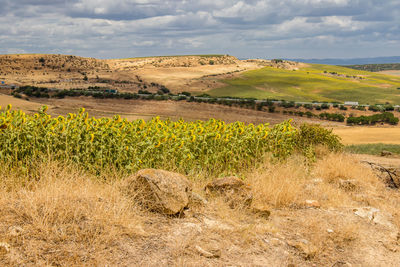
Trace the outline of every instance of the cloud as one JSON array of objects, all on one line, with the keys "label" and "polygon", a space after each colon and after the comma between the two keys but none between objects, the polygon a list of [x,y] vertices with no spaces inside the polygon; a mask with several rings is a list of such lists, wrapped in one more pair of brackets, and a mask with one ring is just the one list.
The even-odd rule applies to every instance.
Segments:
[{"label": "cloud", "polygon": [[329,57],[334,54],[343,57],[396,55],[400,44],[400,2],[396,0],[246,0],[239,1],[227,0],[163,0],[0,0],[0,53],[9,53],[15,51],[50,53],[64,53],[98,57],[120,57],[169,54],[228,53],[241,57]]}]

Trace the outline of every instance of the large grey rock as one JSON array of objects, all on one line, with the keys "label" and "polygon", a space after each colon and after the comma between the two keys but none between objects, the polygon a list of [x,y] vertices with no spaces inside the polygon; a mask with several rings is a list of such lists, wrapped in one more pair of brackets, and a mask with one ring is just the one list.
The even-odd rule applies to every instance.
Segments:
[{"label": "large grey rock", "polygon": [[151,169],[144,169],[139,171],[134,175],[128,178],[123,186],[123,191],[145,208],[167,215],[172,215],[180,213],[188,204],[192,189],[191,184],[186,177],[180,174],[163,170]]}]

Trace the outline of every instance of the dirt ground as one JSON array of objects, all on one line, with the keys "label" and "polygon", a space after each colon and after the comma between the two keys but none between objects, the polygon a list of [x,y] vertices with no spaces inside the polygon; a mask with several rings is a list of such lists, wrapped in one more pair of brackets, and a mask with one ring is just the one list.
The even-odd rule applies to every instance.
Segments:
[{"label": "dirt ground", "polygon": [[[64,115],[71,112],[76,112],[80,107],[85,107],[91,116],[102,117],[111,117],[118,114],[129,120],[140,119],[149,119],[153,117],[158,116],[165,119],[170,118],[176,120],[182,118],[186,120],[208,120],[212,118],[223,120],[229,122],[241,121],[254,124],[265,123],[276,124],[292,118],[295,124],[300,124],[304,122],[315,123],[321,123],[327,127],[340,126],[341,124],[337,123],[302,117],[296,117],[285,115],[278,113],[269,113],[265,111],[258,111],[251,109],[247,109],[214,104],[199,103],[182,101],[166,101],[144,100],[127,100],[103,99],[98,99],[83,97],[77,98],[51,99],[32,99],[29,103],[34,103],[34,107],[42,105],[49,105],[48,113],[52,115]],[[0,104],[2,104],[1,97]]]}]

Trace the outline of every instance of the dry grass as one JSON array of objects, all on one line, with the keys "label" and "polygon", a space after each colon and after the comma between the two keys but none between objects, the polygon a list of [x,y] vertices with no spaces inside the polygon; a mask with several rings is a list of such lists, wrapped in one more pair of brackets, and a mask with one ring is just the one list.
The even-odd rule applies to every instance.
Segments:
[{"label": "dry grass", "polygon": [[291,206],[291,205],[300,203],[302,199],[302,192],[307,181],[307,166],[304,162],[304,157],[296,156],[289,159],[287,162],[274,164],[268,161],[259,169],[257,169],[254,173],[250,174],[249,182],[252,186],[254,198],[254,205],[267,207],[271,205],[278,208]]},{"label": "dry grass", "polygon": [[[42,165],[38,170],[40,180],[31,182],[28,186],[17,188],[11,191],[6,191],[5,186],[0,192],[0,241],[9,243],[13,251],[0,261],[0,265],[24,265],[28,264],[41,265],[56,265],[69,266],[85,264],[90,266],[114,262],[125,253],[118,245],[121,240],[139,235],[143,232],[142,226],[142,219],[136,210],[132,208],[115,187],[94,181],[91,177],[69,167],[67,172],[64,167],[53,163],[49,166]],[[20,234],[15,234],[12,229],[19,229]]]},{"label": "dry grass", "polygon": [[[94,177],[73,167],[55,163],[40,165],[32,177],[4,169],[0,175],[0,243],[4,242],[10,245],[10,252],[2,255],[0,246],[0,265],[28,265],[95,266],[99,265],[156,266],[222,266],[227,265],[250,266],[286,266],[290,263],[300,266],[330,266],[342,261],[371,267],[378,263],[387,266],[393,265],[400,257],[397,252],[388,251],[386,247],[397,249],[396,241],[391,236],[396,234],[395,230],[376,225],[354,215],[353,208],[372,206],[392,215],[390,220],[396,227],[400,227],[400,193],[389,189],[365,166],[348,154],[329,153],[318,149],[319,160],[311,164],[301,156],[293,156],[285,162],[275,163],[268,162],[245,176],[252,189],[254,206],[267,208],[272,212],[269,219],[253,213],[252,209],[239,205],[233,208],[221,197],[209,196],[207,205],[191,206],[183,218],[167,217],[143,211],[120,192],[120,182],[112,176]],[[206,197],[202,189],[210,177],[198,174],[192,177],[194,192]],[[310,208],[304,203],[308,199],[316,200],[321,204],[321,208]],[[355,187],[343,187],[340,180],[351,180]],[[216,257],[206,257],[199,252],[199,248],[207,252],[216,253]],[[374,257],[362,258],[365,253],[373,253]]]},{"label": "dry grass", "polygon": [[357,144],[370,144],[374,143],[391,144],[400,144],[400,127],[394,126],[390,127],[338,127],[333,129],[333,132],[338,135],[342,138],[342,142],[346,145]]}]

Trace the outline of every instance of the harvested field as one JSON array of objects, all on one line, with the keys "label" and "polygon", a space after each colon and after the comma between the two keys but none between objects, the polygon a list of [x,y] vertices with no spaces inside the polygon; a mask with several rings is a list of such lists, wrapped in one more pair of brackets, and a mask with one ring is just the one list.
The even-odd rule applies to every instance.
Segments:
[{"label": "harvested field", "polygon": [[365,144],[372,143],[395,144],[400,144],[400,127],[339,127],[334,129],[334,133],[338,134],[342,139],[343,144]]},{"label": "harvested field", "polygon": [[[65,115],[71,112],[76,112],[80,107],[85,107],[91,116],[101,117],[99,116],[111,117],[117,114],[124,118],[131,120],[142,118],[146,120],[156,116],[163,118],[170,118],[176,120],[180,118],[187,120],[208,120],[212,118],[223,120],[227,122],[243,121],[243,122],[256,124],[263,123],[277,124],[285,120],[293,118],[295,124],[300,124],[304,122],[320,123],[326,126],[339,126],[344,124],[335,122],[323,121],[316,119],[311,119],[304,117],[296,117],[275,113],[269,113],[265,111],[258,111],[250,109],[213,104],[200,103],[180,101],[131,100],[99,99],[84,97],[76,98],[52,99],[38,98],[30,101],[20,100],[18,102],[24,103],[23,110],[30,111],[35,110],[42,105],[49,105],[49,114],[54,115]],[[0,95],[0,105],[6,106],[9,99],[16,99],[9,96]]]}]

